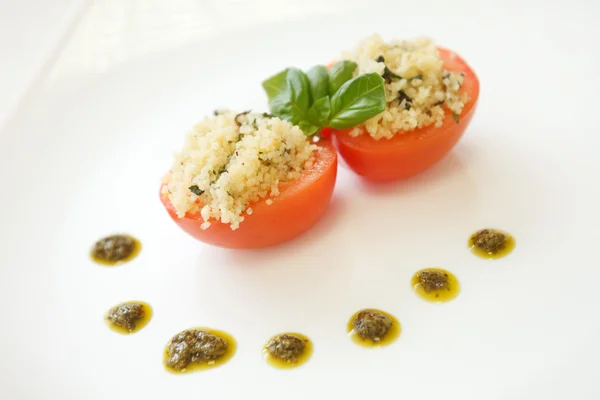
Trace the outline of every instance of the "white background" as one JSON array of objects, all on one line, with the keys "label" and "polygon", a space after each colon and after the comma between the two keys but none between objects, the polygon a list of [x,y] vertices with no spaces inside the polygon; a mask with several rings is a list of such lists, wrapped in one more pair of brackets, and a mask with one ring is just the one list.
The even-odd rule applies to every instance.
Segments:
[{"label": "white background", "polygon": [[[597,96],[600,90],[596,1],[425,2],[365,1],[108,1],[2,2],[1,90],[0,176],[4,184],[0,210],[0,399],[224,398],[261,397],[266,399],[347,398],[438,398],[468,400],[599,398],[600,318],[597,311],[599,217]],[[284,246],[258,251],[228,251],[200,245],[181,232],[168,219],[157,198],[158,182],[188,126],[222,104],[241,109],[265,106],[259,81],[286,65],[308,66],[326,62],[360,38],[374,32],[401,37],[426,34],[463,55],[479,75],[482,89],[478,111],[464,139],[440,164],[416,178],[394,185],[368,186],[342,165],[330,211],[312,231]],[[175,332],[199,324],[227,330],[239,340],[238,354],[222,368],[183,377],[168,375],[161,366],[162,347]],[[395,315],[404,327],[396,344],[375,352],[358,347],[345,337],[345,324],[352,313],[363,307],[378,307]],[[301,331],[314,340],[313,359],[296,371],[278,371],[267,366],[260,357],[260,347],[274,332]],[[145,247],[136,261],[117,269],[99,268],[87,259],[87,249],[98,238],[115,230],[138,235]],[[414,271],[431,265],[449,269],[459,277],[463,290],[455,301],[437,307],[422,301],[411,292],[409,282]],[[139,334],[124,338],[105,328],[101,316],[107,308],[126,299],[146,300],[156,308],[153,321]],[[465,245],[470,232],[488,226],[503,228],[516,236],[517,248],[508,258],[487,263],[471,255]]]}]

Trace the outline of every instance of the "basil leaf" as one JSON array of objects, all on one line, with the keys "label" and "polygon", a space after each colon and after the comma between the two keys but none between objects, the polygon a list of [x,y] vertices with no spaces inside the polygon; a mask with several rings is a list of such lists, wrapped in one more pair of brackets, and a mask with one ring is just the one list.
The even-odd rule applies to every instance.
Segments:
[{"label": "basil leaf", "polygon": [[271,93],[269,103],[271,113],[279,118],[287,120],[296,125],[301,121],[308,121],[307,113],[310,105],[310,87],[307,75],[301,70],[294,68],[290,68],[284,71],[285,75],[285,84],[282,83],[282,72],[266,81],[263,85],[267,94]]},{"label": "basil leaf", "polygon": [[306,136],[311,136],[315,134],[320,128],[320,127],[315,125],[310,122],[306,121],[301,121],[297,124]]},{"label": "basil leaf", "polygon": [[267,80],[263,81],[262,85],[267,94],[269,101],[281,92],[285,90],[286,84],[286,77],[289,69],[283,71],[267,79]]},{"label": "basil leaf", "polygon": [[308,136],[315,134],[324,126],[330,126],[339,129],[343,129],[355,126],[384,111],[386,105],[385,98],[384,81],[382,77],[375,73],[367,74],[352,78],[357,66],[354,62],[345,60],[337,63],[328,71],[322,66],[313,67],[307,73],[295,68],[289,68],[271,77],[263,82],[263,87],[268,97],[271,114],[298,126]]},{"label": "basil leaf", "polygon": [[308,115],[309,121],[318,126],[323,127],[327,125],[329,121],[331,110],[330,97],[326,96],[315,101],[309,110]]},{"label": "basil leaf", "polygon": [[344,129],[356,126],[374,116],[384,111],[386,106],[386,102],[384,85],[384,81],[382,77],[376,73],[369,73],[357,77],[343,84],[335,94],[331,97],[331,117],[329,126],[336,129]]},{"label": "basil leaf", "polygon": [[344,60],[337,63],[332,67],[328,70],[329,76],[329,95],[333,96],[343,84],[352,78],[353,74],[357,67],[357,65],[354,61]]},{"label": "basil leaf", "polygon": [[317,65],[308,70],[307,74],[311,90],[312,100],[315,101],[329,95],[329,75],[325,67],[320,65]]}]

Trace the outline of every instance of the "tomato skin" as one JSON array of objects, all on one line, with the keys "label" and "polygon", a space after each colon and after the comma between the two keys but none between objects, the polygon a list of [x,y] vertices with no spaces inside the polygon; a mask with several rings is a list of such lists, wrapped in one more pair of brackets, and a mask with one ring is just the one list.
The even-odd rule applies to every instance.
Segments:
[{"label": "tomato skin", "polygon": [[315,153],[315,159],[312,167],[305,170],[301,176],[291,182],[279,184],[280,195],[272,198],[273,203],[267,206],[265,198],[251,204],[252,215],[244,215],[245,219],[236,230],[231,230],[230,225],[211,219],[211,225],[206,230],[202,230],[200,226],[204,221],[200,215],[187,215],[183,218],[178,217],[174,208],[166,196],[161,193],[160,199],[171,218],[179,227],[195,239],[214,246],[235,249],[248,249],[269,247],[288,241],[300,235],[315,225],[326,212],[334,189],[337,172],[337,153],[331,142],[322,139],[317,145],[322,149]]},{"label": "tomato skin", "polygon": [[352,137],[347,133],[351,130],[338,130],[331,128],[325,128],[321,134],[325,137],[331,137],[342,158],[353,171],[364,178],[371,181],[392,181],[404,179],[418,174],[431,167],[443,158],[456,144],[463,135],[475,112],[479,95],[479,80],[471,68],[456,54],[448,50],[439,48],[440,55],[444,62],[444,67],[453,72],[463,72],[465,77],[462,89],[468,93],[469,99],[460,115],[458,125],[454,120],[450,111],[445,109],[446,114],[442,127],[436,127],[432,125],[409,132],[397,134],[390,139],[375,140],[366,132],[356,137]]}]

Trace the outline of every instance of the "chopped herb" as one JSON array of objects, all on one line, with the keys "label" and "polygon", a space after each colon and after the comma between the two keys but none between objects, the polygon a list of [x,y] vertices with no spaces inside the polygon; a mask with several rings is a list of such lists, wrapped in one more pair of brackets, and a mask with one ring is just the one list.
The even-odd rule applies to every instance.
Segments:
[{"label": "chopped herb", "polygon": [[252,125],[255,130],[258,130],[258,127],[256,119],[254,121],[253,119]]},{"label": "chopped herb", "polygon": [[214,110],[213,113],[214,116],[218,116],[220,113],[220,111],[218,110]]},{"label": "chopped herb", "polygon": [[238,122],[238,117],[246,115],[250,113],[251,111],[252,110],[248,110],[237,114],[234,119],[239,128],[242,124],[239,120]]},{"label": "chopped herb", "polygon": [[272,114],[271,116],[270,114],[265,112],[266,113],[262,113],[262,117],[265,118],[272,118]]},{"label": "chopped herb", "polygon": [[[384,79],[386,83],[390,83],[393,79],[403,79],[401,76],[397,75],[390,70],[389,70],[387,66],[384,66],[384,72],[382,76]],[[385,61],[384,57],[381,55],[377,57],[375,61],[378,62],[384,63]]]},{"label": "chopped herb", "polygon": [[403,90],[399,90],[398,94],[399,98],[398,96],[399,103],[402,103],[403,99],[404,101],[404,106],[406,110],[409,110],[410,109],[412,105],[412,101],[411,97],[406,94]]},{"label": "chopped herb", "polygon": [[437,102],[433,105],[435,106],[439,106],[443,104],[444,104],[444,100],[441,100]]},{"label": "chopped herb", "polygon": [[403,79],[402,77],[394,73],[385,66],[384,68],[384,72],[382,76],[386,82],[387,83],[393,82],[392,81],[392,79]]},{"label": "chopped herb", "polygon": [[459,117],[457,113],[455,112],[453,112],[452,115],[454,119],[457,124],[459,123]]},{"label": "chopped herb", "polygon": [[231,193],[228,191],[225,192],[231,197],[233,197]]},{"label": "chopped herb", "polygon": [[189,190],[193,193],[198,196],[202,195],[204,192],[204,190],[201,190],[197,185],[193,185],[189,187]]},{"label": "chopped herb", "polygon": [[[211,185],[215,183],[220,178],[223,173],[228,172],[227,169],[227,165],[217,172],[216,170],[212,170],[212,174],[215,175],[213,180],[211,181]],[[230,156],[228,160],[228,164],[231,157],[233,156]]]},{"label": "chopped herb", "polygon": [[422,80],[422,75],[418,74],[420,75],[417,75],[411,78],[408,79],[413,80],[417,79]]}]

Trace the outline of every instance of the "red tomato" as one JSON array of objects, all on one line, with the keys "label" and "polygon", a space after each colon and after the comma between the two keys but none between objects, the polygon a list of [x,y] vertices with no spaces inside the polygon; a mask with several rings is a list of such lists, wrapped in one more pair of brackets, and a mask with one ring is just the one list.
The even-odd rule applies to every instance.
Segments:
[{"label": "red tomato", "polygon": [[375,140],[366,132],[356,137],[348,135],[349,130],[337,130],[330,128],[323,129],[322,135],[326,137],[331,136],[341,156],[351,169],[366,179],[374,181],[391,181],[406,178],[417,174],[431,167],[445,156],[454,146],[464,133],[474,114],[479,94],[479,81],[475,74],[462,58],[448,50],[440,48],[439,52],[444,64],[444,68],[453,72],[461,72],[465,74],[462,90],[468,92],[469,98],[459,118],[459,124],[455,122],[450,111],[446,110],[446,114],[442,127],[429,126],[405,133],[396,134],[390,139]]},{"label": "red tomato", "polygon": [[183,218],[178,217],[174,208],[166,196],[161,194],[161,201],[172,219],[186,232],[193,237],[203,242],[220,247],[241,249],[260,248],[276,245],[294,238],[311,228],[325,213],[332,195],[336,179],[337,169],[337,154],[334,147],[329,141],[322,140],[316,144],[322,149],[315,153],[315,159],[313,165],[304,171],[301,176],[290,182],[279,184],[280,196],[274,197],[272,205],[267,205],[265,198],[251,204],[252,214],[247,215],[237,230],[231,230],[230,225],[211,219],[211,225],[204,231],[200,226],[204,221],[200,215],[187,215]]}]

